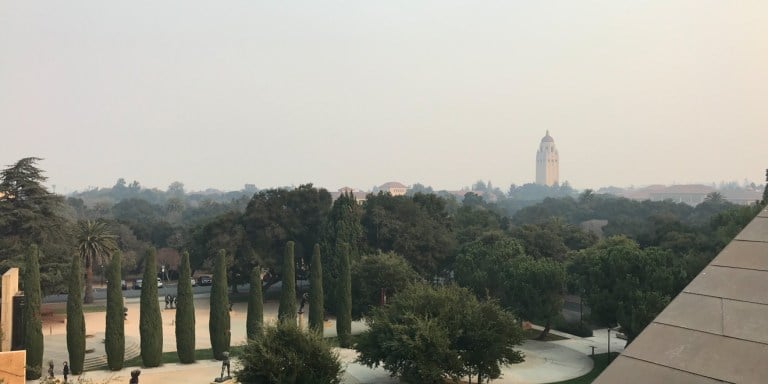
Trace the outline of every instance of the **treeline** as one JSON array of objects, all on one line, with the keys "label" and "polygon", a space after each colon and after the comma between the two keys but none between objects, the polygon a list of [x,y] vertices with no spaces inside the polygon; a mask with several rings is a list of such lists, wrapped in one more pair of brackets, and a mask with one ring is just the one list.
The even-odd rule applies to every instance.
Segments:
[{"label": "treeline", "polygon": [[[484,194],[468,192],[459,203],[450,197],[418,192],[408,196],[370,194],[362,205],[346,194],[333,201],[329,191],[307,184],[291,189],[267,189],[226,202],[191,203],[184,197],[183,186],[168,189],[177,195],[162,202],[130,197],[111,205],[88,205],[79,198],[62,199],[41,187],[44,177],[31,157],[3,170],[0,185],[0,251],[2,270],[15,265],[23,267],[24,244],[39,244],[41,283],[44,292],[66,291],[63,285],[77,238],[69,235],[78,221],[99,220],[112,227],[117,247],[123,252],[123,272],[134,273],[143,270],[143,256],[150,247],[158,248],[158,263],[176,268],[169,255],[188,250],[191,269],[212,269],[216,254],[224,249],[231,288],[248,283],[254,266],[268,269],[265,285],[281,280],[285,244],[294,241],[296,258],[293,266],[299,279],[308,278],[314,245],[319,244],[323,267],[323,288],[327,310],[333,312],[342,266],[340,254],[349,254],[353,278],[353,316],[359,318],[416,279],[436,283],[458,282],[482,299],[494,298],[524,319],[550,324],[560,312],[565,289],[584,297],[593,309],[593,321],[642,330],[642,321],[631,327],[626,319],[645,319],[657,311],[709,262],[757,212],[758,206],[734,206],[715,193],[697,207],[668,202],[635,201],[586,191],[574,198],[566,185],[558,188],[565,196],[548,198],[510,214],[502,201],[489,202],[492,188],[486,184]],[[509,194],[533,191],[533,187],[514,187]],[[641,301],[647,313],[632,313]],[[604,309],[598,305],[599,301],[617,303]]]}]

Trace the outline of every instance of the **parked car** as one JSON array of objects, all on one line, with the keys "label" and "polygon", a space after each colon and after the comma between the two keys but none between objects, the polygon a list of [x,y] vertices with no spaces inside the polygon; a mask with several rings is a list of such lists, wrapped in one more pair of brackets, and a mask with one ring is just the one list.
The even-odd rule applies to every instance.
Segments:
[{"label": "parked car", "polygon": [[[133,284],[133,289],[135,289],[137,290],[142,288],[143,283],[143,279],[136,279]],[[163,288],[164,285],[163,284],[162,280],[159,278],[157,278],[157,287],[159,288]]]},{"label": "parked car", "polygon": [[191,286],[197,286],[197,282],[195,278],[191,278]]},{"label": "parked car", "polygon": [[212,277],[208,275],[202,275],[204,276],[199,276],[197,280],[199,286],[208,286],[212,285]]},{"label": "parked car", "polygon": [[126,280],[121,280],[121,289],[123,290],[127,290],[128,288]]}]

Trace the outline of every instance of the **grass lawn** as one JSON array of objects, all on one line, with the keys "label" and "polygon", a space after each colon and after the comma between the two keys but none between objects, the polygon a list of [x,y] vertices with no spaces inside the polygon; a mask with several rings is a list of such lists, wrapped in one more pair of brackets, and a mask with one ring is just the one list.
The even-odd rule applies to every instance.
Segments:
[{"label": "grass lawn", "polygon": [[615,357],[618,356],[618,353],[614,352],[609,354],[607,353],[597,354],[592,358],[594,362],[594,366],[591,372],[583,376],[576,378],[551,384],[588,384],[593,382],[606,368]]},{"label": "grass lawn", "polygon": [[[525,339],[532,340],[537,339],[541,332],[541,330],[531,329],[524,330],[524,335]],[[551,341],[566,340],[567,338],[557,335],[549,333],[543,341]]]}]

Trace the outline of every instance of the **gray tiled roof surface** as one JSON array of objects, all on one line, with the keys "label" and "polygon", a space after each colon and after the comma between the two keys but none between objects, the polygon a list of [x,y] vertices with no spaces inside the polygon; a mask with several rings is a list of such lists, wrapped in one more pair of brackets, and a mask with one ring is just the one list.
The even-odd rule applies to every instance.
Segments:
[{"label": "gray tiled roof surface", "polygon": [[619,383],[623,384],[648,383],[768,383],[768,208],[759,213],[736,237],[654,320],[594,382],[598,384]]}]

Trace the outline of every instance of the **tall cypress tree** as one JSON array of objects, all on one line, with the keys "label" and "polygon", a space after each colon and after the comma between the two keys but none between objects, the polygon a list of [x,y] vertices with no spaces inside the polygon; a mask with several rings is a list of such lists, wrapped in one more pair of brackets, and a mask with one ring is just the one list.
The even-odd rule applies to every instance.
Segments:
[{"label": "tall cypress tree", "polygon": [[141,354],[142,362],[145,367],[156,367],[161,364],[163,340],[162,327],[162,319],[160,311],[158,296],[157,285],[156,253],[154,248],[150,248],[147,252],[144,262],[144,268],[143,281],[141,290],[140,313],[140,320],[139,325]]},{"label": "tall cypress tree", "polygon": [[251,340],[261,336],[263,331],[263,297],[262,292],[261,269],[258,265],[252,269],[250,277],[250,291],[248,305],[247,320],[246,324],[247,338]]},{"label": "tall cypress tree", "polygon": [[193,295],[191,281],[191,271],[189,263],[189,253],[185,251],[182,255],[180,267],[176,302],[175,327],[177,353],[181,363],[186,364],[195,362],[195,317]]},{"label": "tall cypress tree", "polygon": [[308,321],[310,329],[322,335],[324,323],[324,301],[323,290],[321,257],[319,244],[315,244],[310,267],[310,284],[309,301],[310,303]]},{"label": "tall cypress tree", "polygon": [[324,305],[330,312],[335,313],[337,309],[336,305],[338,301],[336,295],[339,285],[339,279],[341,267],[341,253],[343,244],[347,244],[350,249],[350,261],[358,260],[366,247],[365,232],[361,223],[362,211],[352,192],[342,194],[334,202],[323,230],[321,245],[321,252],[323,268]]},{"label": "tall cypress tree", "polygon": [[107,356],[107,362],[109,369],[114,371],[122,369],[124,361],[125,347],[124,322],[122,289],[121,284],[121,271],[122,267],[121,263],[122,255],[118,250],[112,256],[109,264],[107,292],[107,306],[105,336],[105,348]]},{"label": "tall cypress tree", "polygon": [[279,308],[278,311],[278,321],[296,323],[297,311],[295,277],[294,250],[294,241],[289,241],[286,245],[283,263],[282,274],[282,284]]},{"label": "tall cypress tree", "polygon": [[69,358],[69,366],[71,374],[77,375],[82,373],[84,365],[85,351],[85,325],[82,305],[83,295],[83,272],[80,255],[74,255],[70,271],[68,296],[67,301],[67,317],[66,328],[67,346]]},{"label": "tall cypress tree", "polygon": [[42,364],[44,348],[44,344],[42,330],[42,321],[40,315],[41,296],[40,279],[39,252],[38,246],[34,244],[29,247],[26,269],[24,276],[24,294],[26,302],[24,308],[26,355],[26,379],[33,380],[40,378],[42,373]]},{"label": "tall cypress tree", "polygon": [[351,345],[351,308],[352,304],[351,295],[351,272],[349,248],[345,243],[341,248],[342,249],[341,258],[341,265],[337,300],[338,300],[337,306],[336,327],[340,347],[346,348]]},{"label": "tall cypress tree", "polygon": [[229,351],[231,333],[230,330],[230,323],[227,276],[226,257],[226,251],[222,249],[219,251],[215,260],[213,283],[210,296],[210,310],[209,329],[210,337],[214,358],[221,360],[224,358],[223,353]]}]

